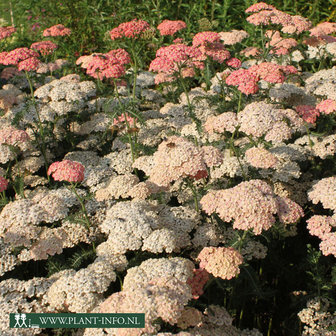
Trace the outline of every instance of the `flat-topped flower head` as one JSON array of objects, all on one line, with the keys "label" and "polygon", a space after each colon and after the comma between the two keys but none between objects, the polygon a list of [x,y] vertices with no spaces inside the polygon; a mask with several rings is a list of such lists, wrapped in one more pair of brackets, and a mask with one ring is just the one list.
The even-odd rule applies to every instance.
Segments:
[{"label": "flat-topped flower head", "polygon": [[208,272],[212,274],[216,277],[229,280],[231,279],[240,273],[239,265],[243,264],[243,258],[238,251],[231,247],[204,247],[196,259],[200,260],[200,269],[204,269]]},{"label": "flat-topped flower head", "polygon": [[175,34],[177,32],[185,28],[186,28],[186,24],[184,21],[178,20],[164,20],[159,24],[157,28],[160,32],[161,35],[164,36],[170,35],[171,36]]},{"label": "flat-topped flower head", "polygon": [[53,179],[57,181],[64,181],[77,183],[78,182],[82,182],[84,179],[84,167],[81,163],[74,161],[66,160],[62,160],[64,161],[60,161],[52,163],[49,167],[48,172],[47,170],[48,175],[52,175]]},{"label": "flat-topped flower head", "polygon": [[56,50],[58,46],[54,43],[51,41],[42,41],[40,42],[36,42],[31,45],[31,49],[35,50],[40,52],[43,56],[51,54],[54,50]]},{"label": "flat-topped flower head", "polygon": [[140,37],[142,33],[149,29],[150,27],[147,21],[141,20],[134,19],[134,20],[127,22],[122,23],[117,27],[113,29],[109,32],[110,36],[111,39],[114,40],[122,38],[130,38],[135,39]]},{"label": "flat-topped flower head", "polygon": [[32,57],[39,57],[39,54],[35,51],[25,47],[21,48],[17,48],[7,53],[4,58],[2,62],[2,64],[7,65],[15,64],[16,65],[21,61],[25,60]]},{"label": "flat-topped flower head", "polygon": [[297,107],[296,105],[296,110],[305,122],[312,124],[316,123],[317,117],[321,115],[320,114],[319,110],[314,107],[316,106],[308,105],[298,105]]},{"label": "flat-topped flower head", "polygon": [[330,114],[334,112],[336,112],[336,101],[331,99],[325,99],[327,100],[322,100],[316,107],[317,110],[324,114]]},{"label": "flat-topped flower head", "polygon": [[2,192],[6,190],[8,186],[8,180],[1,176],[0,177],[0,192]]},{"label": "flat-topped flower head", "polygon": [[202,32],[198,33],[194,36],[192,44],[196,47],[197,46],[205,45],[209,43],[221,42],[220,41],[221,37],[219,33],[210,31],[204,31],[206,32]]},{"label": "flat-topped flower head", "polygon": [[4,39],[12,35],[16,30],[17,29],[11,26],[6,26],[8,27],[0,27],[0,40]]},{"label": "flat-topped flower head", "polygon": [[38,58],[34,57],[31,57],[18,63],[18,70],[21,71],[33,71],[37,70],[40,64],[40,60]]},{"label": "flat-topped flower head", "polygon": [[51,36],[53,37],[58,36],[67,36],[71,34],[71,29],[67,28],[63,25],[62,24],[58,24],[44,30],[43,35],[44,37]]},{"label": "flat-topped flower head", "polygon": [[274,6],[267,4],[263,2],[259,2],[259,3],[254,4],[249,7],[245,10],[245,13],[254,13],[258,12],[262,10],[275,10],[276,8]]},{"label": "flat-topped flower head", "polygon": [[16,128],[12,126],[7,126],[9,127],[2,128],[0,131],[0,144],[5,144],[15,146],[15,145],[19,145],[25,143],[29,141],[29,136],[25,131],[17,129]]}]

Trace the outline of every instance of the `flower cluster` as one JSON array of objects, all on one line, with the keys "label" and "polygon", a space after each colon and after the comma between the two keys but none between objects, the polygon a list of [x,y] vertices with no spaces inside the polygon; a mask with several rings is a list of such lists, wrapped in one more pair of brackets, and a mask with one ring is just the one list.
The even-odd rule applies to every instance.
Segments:
[{"label": "flower cluster", "polygon": [[295,206],[295,202],[292,203],[290,207],[286,206],[286,215],[284,215],[285,207],[280,207],[282,199],[275,196],[270,186],[265,182],[261,180],[249,180],[251,181],[241,183],[233,188],[222,190],[211,191],[202,198],[200,202],[204,211],[208,214],[217,213],[222,220],[226,222],[234,220],[233,229],[247,230],[252,229],[255,234],[261,234],[262,230],[268,230],[275,222],[275,215],[278,214],[280,221],[288,225],[288,218],[293,223],[299,220],[303,215],[303,210]]},{"label": "flower cluster", "polygon": [[135,39],[140,37],[143,32],[147,31],[150,28],[149,23],[143,20],[138,20],[134,19],[134,20],[127,22],[122,23],[117,27],[113,29],[109,32],[110,36],[111,39],[114,40],[124,38]]},{"label": "flower cluster", "polygon": [[0,192],[2,192],[6,190],[8,186],[8,180],[1,176],[0,177]]},{"label": "flower cluster", "polygon": [[240,273],[239,267],[243,262],[243,258],[238,251],[231,247],[205,247],[199,254],[197,258],[200,262],[199,267],[205,270],[216,277],[229,280],[231,279]]},{"label": "flower cluster", "polygon": [[76,183],[81,182],[84,180],[84,167],[81,163],[68,160],[64,160],[62,161],[58,161],[51,164],[48,169],[48,175],[52,175],[53,179],[57,181],[65,181],[72,182]]},{"label": "flower cluster", "polygon": [[336,112],[336,101],[331,99],[325,99],[327,100],[322,100],[317,106],[316,104],[316,109],[322,113],[326,114],[330,114],[334,112]]},{"label": "flower cluster", "polygon": [[[208,146],[209,147],[198,148],[191,142],[181,137],[172,136],[160,144],[157,151],[153,156],[153,163],[150,173],[149,171],[150,178],[149,180],[160,186],[169,186],[170,183],[180,178],[189,177],[193,179],[199,179],[208,176],[207,167],[218,165],[223,161],[219,150],[214,147]],[[135,160],[135,167],[137,163]]]},{"label": "flower cluster", "polygon": [[175,34],[177,32],[185,28],[186,28],[186,24],[184,21],[178,20],[164,20],[159,24],[157,28],[162,36],[170,35],[171,36]]},{"label": "flower cluster", "polygon": [[22,48],[18,48],[11,51],[5,54],[4,57],[1,61],[2,64],[7,65],[17,65],[19,71],[23,70],[28,71],[32,71],[36,70],[40,62],[38,59],[39,55],[36,51],[24,47]]},{"label": "flower cluster", "polygon": [[71,33],[71,29],[67,28],[63,25],[62,24],[58,24],[44,30],[43,32],[43,36],[45,37],[52,36],[50,37],[63,36],[69,36]]},{"label": "flower cluster", "polygon": [[4,27],[0,26],[0,40],[4,39],[12,35],[16,30],[16,28],[11,26]]},{"label": "flower cluster", "polygon": [[36,42],[32,44],[30,48],[38,51],[42,54],[41,55],[45,56],[53,53],[53,51],[57,49],[58,46],[54,43],[51,41],[43,41],[39,42]]},{"label": "flower cluster", "polygon": [[130,63],[130,59],[129,55],[125,50],[120,48],[121,49],[112,50],[107,53],[103,54],[93,54],[89,56],[82,56],[77,59],[76,64],[81,66],[82,68],[86,69],[86,73],[94,78],[98,78],[101,80],[105,78],[119,78],[124,75],[126,70],[124,65]]},{"label": "flower cluster", "polygon": [[307,105],[298,105],[297,107],[296,105],[296,110],[300,116],[301,116],[304,121],[310,124],[315,124],[318,116],[320,116],[320,114],[319,109],[315,108],[315,106]]},{"label": "flower cluster", "polygon": [[168,82],[176,80],[176,73],[180,72],[183,77],[193,77],[195,74],[194,68],[202,68],[204,67],[203,63],[198,60],[202,55],[200,50],[195,47],[191,47],[184,44],[175,44],[165,47],[161,47],[156,53],[156,57],[150,64],[149,70],[155,72],[159,72],[155,79],[155,83]]}]

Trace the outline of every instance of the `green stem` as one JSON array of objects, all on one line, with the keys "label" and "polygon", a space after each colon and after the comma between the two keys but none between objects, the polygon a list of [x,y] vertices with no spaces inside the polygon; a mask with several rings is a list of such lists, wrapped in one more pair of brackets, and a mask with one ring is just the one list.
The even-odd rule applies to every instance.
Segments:
[{"label": "green stem", "polygon": [[197,190],[194,186],[192,182],[188,179],[187,182],[187,184],[191,190],[193,195],[195,207],[196,211],[199,212],[198,198],[198,194]]},{"label": "green stem", "polygon": [[74,185],[71,181],[71,190],[73,191],[77,198],[80,203],[82,212],[83,213],[85,218],[86,224],[87,229],[89,229],[91,225],[91,223],[88,217],[88,215],[83,200],[78,193],[77,194],[75,183]]}]

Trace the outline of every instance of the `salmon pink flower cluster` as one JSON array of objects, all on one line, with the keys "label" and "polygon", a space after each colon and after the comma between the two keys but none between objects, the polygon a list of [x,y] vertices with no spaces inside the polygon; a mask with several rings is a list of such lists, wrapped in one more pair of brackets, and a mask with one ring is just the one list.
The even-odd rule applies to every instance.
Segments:
[{"label": "salmon pink flower cluster", "polygon": [[254,74],[248,70],[244,69],[240,69],[235,71],[234,71],[227,77],[225,81],[227,85],[229,85],[238,86],[238,90],[247,95],[254,94],[258,92],[259,91],[259,87],[257,83],[258,81],[258,77]]},{"label": "salmon pink flower cluster", "polygon": [[51,164],[48,169],[48,175],[52,175],[55,181],[64,181],[78,183],[83,181],[84,179],[84,172],[85,168],[84,167],[81,163],[69,160],[65,160],[61,161],[58,161]]},{"label": "salmon pink flower cluster", "polygon": [[16,28],[11,26],[4,27],[0,26],[0,40],[2,40],[10,36],[15,32],[16,32]]},{"label": "salmon pink flower cluster", "polygon": [[36,42],[32,44],[30,48],[34,50],[38,51],[44,56],[51,54],[56,50],[58,46],[54,43],[51,41],[43,41],[39,42]]},{"label": "salmon pink flower cluster", "polygon": [[117,27],[111,30],[109,33],[112,40],[120,39],[122,38],[135,39],[139,38],[143,32],[144,32],[150,28],[150,27],[147,21],[141,20],[134,19],[134,20],[127,22],[122,23]]},{"label": "salmon pink flower cluster", "polygon": [[126,122],[130,125],[134,126],[136,122],[136,118],[134,118],[126,114],[126,118],[125,120],[125,115],[122,115],[117,118],[114,118],[113,121],[113,125],[116,126],[121,124],[125,124]]},{"label": "salmon pink flower cluster", "polygon": [[199,59],[201,58],[201,51],[197,48],[192,46],[188,46],[184,44],[175,44],[165,47],[161,47],[156,53],[156,58],[151,62],[149,67],[149,71],[158,72],[158,74],[155,79],[155,81],[158,85],[161,82],[173,81],[178,78],[176,73],[181,71],[182,77],[193,77],[195,74],[195,68],[203,69],[204,65]]},{"label": "salmon pink flower cluster", "polygon": [[30,140],[29,136],[26,131],[20,130],[12,126],[7,126],[9,127],[2,128],[0,131],[0,144],[4,144],[13,145],[13,146],[25,143],[29,141]]},{"label": "salmon pink flower cluster", "polygon": [[124,75],[126,70],[124,65],[130,63],[130,59],[129,55],[125,50],[120,48],[121,49],[112,50],[107,53],[103,54],[100,53],[87,56],[82,56],[77,59],[76,64],[81,66],[82,68],[86,69],[86,73],[94,78],[99,78],[101,81],[105,78],[119,78]]},{"label": "salmon pink flower cluster", "polygon": [[336,101],[332,99],[325,99],[327,100],[322,100],[317,106],[316,104],[316,109],[322,113],[327,114],[332,114],[330,113],[336,112]]},{"label": "salmon pink flower cluster", "polygon": [[310,124],[315,124],[317,119],[320,115],[320,113],[318,109],[311,105],[298,105],[297,107],[296,105],[296,110],[300,116],[301,116],[304,121]]},{"label": "salmon pink flower cluster", "polygon": [[199,266],[201,270],[204,269],[215,277],[219,277],[226,280],[229,280],[238,275],[240,272],[239,266],[243,263],[243,258],[238,251],[231,247],[204,247],[200,253],[197,258],[200,262]]},{"label": "salmon pink flower cluster", "polygon": [[179,31],[186,28],[187,27],[185,22],[180,20],[164,20],[159,24],[157,28],[162,36],[167,36],[167,35],[171,36],[178,32]]},{"label": "salmon pink flower cluster", "polygon": [[192,291],[193,299],[197,299],[204,293],[203,289],[206,283],[208,282],[209,278],[209,274],[206,269],[202,268],[198,268],[200,269],[194,269],[193,272],[193,277],[188,280],[187,282],[191,287]]},{"label": "salmon pink flower cluster", "polygon": [[43,36],[45,37],[49,37],[49,36],[53,37],[60,36],[69,36],[71,33],[71,29],[67,28],[63,25],[62,24],[58,24],[44,30],[43,32]]}]

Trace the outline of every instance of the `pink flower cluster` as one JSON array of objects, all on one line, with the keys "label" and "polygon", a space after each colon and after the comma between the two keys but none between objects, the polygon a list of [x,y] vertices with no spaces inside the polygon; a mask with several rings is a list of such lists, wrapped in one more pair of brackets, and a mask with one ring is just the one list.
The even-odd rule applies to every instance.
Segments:
[{"label": "pink flower cluster", "polygon": [[318,236],[321,240],[320,249],[325,256],[332,254],[336,257],[336,231],[332,232],[332,228],[336,228],[336,221],[333,217],[327,216],[322,216],[316,215],[307,220],[307,227],[311,235]]},{"label": "pink flower cluster", "polygon": [[67,28],[63,25],[62,24],[58,24],[48,28],[43,31],[43,35],[44,37],[51,36],[53,37],[58,36],[69,36],[71,33],[71,29]]},{"label": "pink flower cluster", "polygon": [[158,49],[156,53],[156,57],[150,64],[149,71],[159,72],[155,79],[156,84],[163,82],[167,82],[176,80],[176,73],[180,71],[183,77],[193,77],[195,74],[194,67],[203,69],[204,65],[199,60],[202,55],[199,49],[192,46],[188,46],[184,44],[174,44],[169,46]]},{"label": "pink flower cluster", "polygon": [[73,161],[68,160],[64,160],[62,161],[58,161],[51,164],[48,169],[47,174],[52,176],[56,181],[65,181],[78,183],[76,182],[82,182],[84,179],[84,167],[81,163]]},{"label": "pink flower cluster", "polygon": [[117,27],[113,29],[109,32],[110,36],[111,39],[114,40],[124,38],[131,38],[135,39],[140,37],[140,36],[144,31],[148,30],[150,26],[149,25],[147,21],[141,20],[134,19],[134,20],[128,22],[122,23]]},{"label": "pink flower cluster", "polygon": [[48,55],[52,53],[53,53],[53,51],[57,49],[58,46],[54,43],[51,41],[42,41],[40,42],[36,42],[31,45],[31,49],[39,51],[41,54],[42,55]]},{"label": "pink flower cluster", "polygon": [[161,35],[164,36],[170,35],[171,36],[175,34],[177,32],[185,28],[186,28],[186,24],[184,21],[178,20],[164,20],[159,24],[157,28],[160,32]]},{"label": "pink flower cluster", "polygon": [[130,58],[128,53],[123,49],[119,48],[119,49],[109,51],[108,53],[102,54],[94,54],[87,56],[80,56],[76,62],[77,65],[81,64],[82,68],[86,69],[86,73],[94,78],[98,78],[101,80],[105,78],[119,78],[124,75],[126,70],[124,66],[130,62]]},{"label": "pink flower cluster", "polygon": [[136,122],[136,118],[134,118],[130,116],[127,113],[126,117],[126,121],[124,115],[119,116],[118,118],[114,118],[113,120],[113,124],[114,126],[118,125],[123,124],[127,121],[128,124],[134,126]]},{"label": "pink flower cluster", "polygon": [[16,30],[16,28],[11,26],[6,26],[8,27],[0,27],[0,40],[4,39],[12,35]]},{"label": "pink flower cluster", "polygon": [[328,100],[322,100],[317,106],[316,104],[316,109],[322,113],[326,114],[330,114],[334,112],[336,112],[336,101],[331,99],[326,99]]},{"label": "pink flower cluster", "polygon": [[6,190],[8,186],[8,180],[1,176],[0,177],[0,192],[2,192]]},{"label": "pink flower cluster", "polygon": [[222,190],[215,190],[211,191],[202,198],[200,202],[204,211],[208,214],[217,213],[222,220],[226,222],[234,220],[233,229],[246,230],[252,229],[255,234],[261,234],[262,230],[268,230],[275,222],[275,215],[278,214],[280,220],[285,224],[289,224],[289,220],[296,222],[303,214],[303,210],[293,201],[290,202],[274,195],[271,187],[265,182],[261,180],[252,180],[241,183],[233,188]]},{"label": "pink flower cluster", "polygon": [[227,77],[225,81],[227,85],[229,85],[238,86],[238,90],[247,95],[256,93],[260,90],[259,89],[257,82],[258,82],[258,77],[248,70],[244,69],[241,69],[234,71]]},{"label": "pink flower cluster", "polygon": [[318,116],[320,116],[320,114],[319,110],[314,107],[316,106],[308,105],[299,105],[295,107],[295,108],[298,113],[306,123],[315,124]]},{"label": "pink flower cluster", "polygon": [[193,143],[181,137],[172,136],[160,144],[157,151],[153,156],[153,165],[149,173],[150,179],[148,180],[160,186],[169,186],[170,183],[179,179],[180,178],[190,177],[196,180],[208,176],[207,167],[210,167],[221,164],[222,160],[222,156],[220,152],[217,148],[211,146],[207,146],[200,148],[196,147]]},{"label": "pink flower cluster", "polygon": [[289,53],[289,49],[296,46],[298,44],[296,40],[292,38],[282,38],[279,31],[273,31],[269,30],[264,34],[271,40],[265,45],[268,47],[270,46],[274,48],[269,52],[278,55],[285,55]]},{"label": "pink flower cluster", "polygon": [[259,64],[251,66],[248,70],[256,76],[257,76],[258,80],[264,80],[270,83],[283,83],[286,79],[285,75],[294,74],[296,74],[298,71],[295,67],[290,65],[286,66],[279,65],[275,63],[265,62]]},{"label": "pink flower cluster", "polygon": [[29,136],[25,131],[17,129],[13,126],[9,126],[0,130],[0,144],[5,144],[15,146],[15,145],[19,145],[25,143],[29,141]]},{"label": "pink flower cluster", "polygon": [[201,270],[202,268],[216,277],[229,280],[231,279],[240,273],[239,267],[243,262],[243,258],[238,251],[231,247],[204,247],[200,253],[197,258],[200,262],[199,266]]},{"label": "pink flower cluster", "polygon": [[322,22],[315,27],[311,29],[310,30],[310,35],[312,36],[319,37],[323,37],[336,32],[336,23],[332,22]]},{"label": "pink flower cluster", "polygon": [[198,47],[202,54],[200,60],[204,60],[208,57],[217,62],[222,64],[226,60],[230,58],[230,51],[226,50],[224,44],[220,42],[220,34],[216,32],[207,31],[201,32],[196,34],[193,39],[193,43],[192,43],[194,47]]},{"label": "pink flower cluster", "polygon": [[193,271],[194,275],[192,278],[187,281],[187,282],[191,287],[192,291],[193,299],[197,299],[204,293],[203,290],[204,285],[208,282],[209,278],[209,273],[204,269],[194,269]]},{"label": "pink flower cluster", "polygon": [[248,22],[254,25],[267,25],[274,24],[282,26],[282,31],[289,34],[296,33],[300,33],[308,30],[311,26],[311,22],[308,20],[300,16],[292,16],[288,14],[278,10],[274,6],[261,2],[250,6],[245,12],[248,13],[254,13],[247,18]]},{"label": "pink flower cluster", "polygon": [[245,160],[252,166],[258,168],[268,169],[269,168],[274,168],[278,162],[278,159],[271,153],[265,149],[263,148],[252,147],[245,152]]},{"label": "pink flower cluster", "polygon": [[37,57],[40,55],[35,51],[25,47],[23,48],[18,48],[11,51],[7,53],[1,53],[0,58],[0,63],[6,65],[12,65],[12,64],[17,66],[19,71],[23,70],[28,71],[32,71],[36,70],[40,62]]}]

